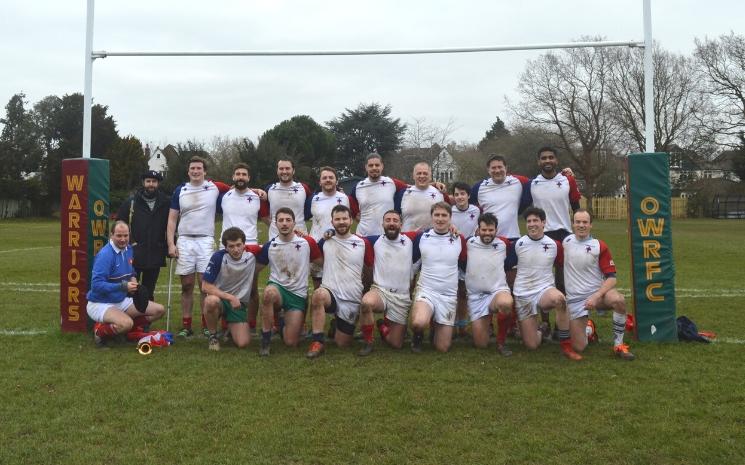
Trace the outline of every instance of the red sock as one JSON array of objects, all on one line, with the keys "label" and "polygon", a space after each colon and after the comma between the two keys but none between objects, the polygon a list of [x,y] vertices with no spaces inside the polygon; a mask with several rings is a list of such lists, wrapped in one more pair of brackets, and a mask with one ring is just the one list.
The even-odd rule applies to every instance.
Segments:
[{"label": "red sock", "polygon": [[96,325],[95,334],[100,337],[111,337],[116,335],[117,333],[113,325],[109,323],[100,323]]},{"label": "red sock", "polygon": [[192,317],[190,316],[186,317],[182,317],[182,324],[183,328],[187,329],[191,329],[192,327]]},{"label": "red sock", "polygon": [[202,328],[206,328],[207,326],[206,320],[204,314],[202,314],[201,317],[201,324]]},{"label": "red sock", "polygon": [[361,325],[361,330],[363,338],[367,343],[372,343],[373,341],[373,331],[374,325],[370,324],[368,325]]},{"label": "red sock", "polygon": [[504,345],[506,340],[506,336],[508,331],[512,325],[512,315],[499,312],[497,315],[497,334],[496,339],[498,345]]},{"label": "red sock", "polygon": [[145,315],[139,315],[133,319],[133,328],[137,328],[138,327],[143,328],[149,324],[149,322],[147,319]]},{"label": "red sock", "polygon": [[562,351],[567,352],[572,352],[574,351],[572,347],[571,339],[560,340],[560,344]]},{"label": "red sock", "polygon": [[228,323],[224,318],[222,319],[221,320],[221,327],[223,331],[226,331],[228,327]]},{"label": "red sock", "polygon": [[255,329],[257,325],[256,319],[251,319],[253,320],[249,320],[249,328],[251,329]]},{"label": "red sock", "polygon": [[126,338],[128,341],[132,342],[137,341],[141,338],[147,335],[151,334],[151,333],[143,331],[142,327],[135,327],[127,333]]}]

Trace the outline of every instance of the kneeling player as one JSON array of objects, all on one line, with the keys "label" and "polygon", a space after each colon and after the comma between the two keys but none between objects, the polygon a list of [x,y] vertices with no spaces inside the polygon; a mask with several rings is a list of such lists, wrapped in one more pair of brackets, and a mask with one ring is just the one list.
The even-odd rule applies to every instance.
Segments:
[{"label": "kneeling player", "polygon": [[116,221],[111,229],[111,235],[109,243],[101,249],[95,257],[92,272],[91,287],[87,295],[88,302],[86,310],[90,318],[96,322],[94,326],[94,340],[97,347],[104,347],[109,339],[118,334],[125,334],[135,326],[144,327],[163,316],[165,310],[163,306],[152,301],[148,301],[143,312],[136,308],[131,295],[138,291],[138,285],[132,265],[133,257],[132,249],[129,245],[129,227],[124,221]]},{"label": "kneeling player", "polygon": [[423,333],[430,325],[430,321],[434,318],[434,346],[438,351],[445,352],[449,350],[451,344],[456,311],[459,267],[465,267],[466,257],[466,240],[460,235],[454,235],[450,232],[451,220],[451,206],[444,202],[439,202],[431,206],[432,228],[419,233],[414,240],[414,255],[421,255],[421,270],[417,284],[414,302],[412,309],[412,326],[413,330],[412,351],[416,353],[421,352]]},{"label": "kneeling player", "polygon": [[[332,210],[331,214],[334,233],[328,240],[323,239],[318,244],[324,258],[321,286],[313,292],[311,301],[312,321],[312,342],[306,356],[311,359],[320,356],[325,350],[324,326],[327,312],[335,314],[336,320],[335,342],[341,347],[349,346],[353,340],[354,329],[359,315],[359,308],[363,290],[363,276],[368,277],[374,260],[373,250],[368,241],[350,232],[352,218],[350,209],[343,205],[337,205]],[[374,325],[370,322],[361,322],[361,329],[365,343],[372,343]]]},{"label": "kneeling player", "polygon": [[[370,289],[362,298],[360,309],[361,313],[360,320],[362,325],[372,323],[374,313],[385,312],[385,318],[377,322],[381,337],[389,346],[400,350],[403,344],[411,301],[409,285],[413,264],[419,259],[413,255],[413,245],[412,238],[416,233],[401,233],[402,222],[400,214],[394,210],[388,210],[383,217],[383,225],[384,235],[367,237],[373,247],[374,253],[373,283]],[[373,346],[370,340],[358,353],[362,356],[369,355]]]},{"label": "kneeling player", "polygon": [[586,327],[588,323],[594,336],[594,324],[588,321],[589,310],[598,309],[613,309],[614,354],[625,360],[632,360],[636,357],[629,351],[628,345],[623,343],[626,318],[626,309],[624,297],[615,289],[616,281],[616,270],[610,251],[605,243],[591,236],[592,224],[592,216],[587,210],[579,209],[574,214],[572,226],[574,233],[563,240],[564,260],[564,273],[572,343],[575,350],[580,352],[584,350],[588,342]]},{"label": "kneeling player", "polygon": [[484,213],[478,217],[478,235],[467,240],[467,250],[468,260],[465,277],[474,346],[485,349],[488,345],[492,314],[498,313],[497,351],[505,357],[511,356],[512,352],[505,344],[507,330],[511,323],[513,299],[507,284],[505,270],[511,269],[515,261],[514,250],[507,239],[496,236],[497,219],[492,213]]},{"label": "kneeling player", "polygon": [[520,329],[524,345],[530,349],[536,349],[540,346],[542,338],[538,323],[539,312],[552,309],[556,310],[556,321],[563,355],[572,360],[581,360],[582,356],[573,350],[569,334],[569,321],[565,297],[555,286],[553,266],[562,264],[562,244],[544,235],[546,215],[542,209],[531,207],[524,212],[528,234],[519,238],[514,245],[517,262],[517,272],[513,290]]},{"label": "kneeling player", "polygon": [[[280,335],[287,346],[295,347],[299,344],[304,326],[307,303],[309,268],[311,262],[320,266],[323,262],[318,246],[311,236],[299,237],[295,232],[295,216],[293,210],[284,206],[276,211],[274,220],[279,234],[263,246],[261,254],[258,259],[260,264],[270,264],[270,273],[268,282],[264,290],[262,305],[263,334],[270,334],[275,311],[284,310],[284,314],[280,319]],[[262,341],[262,355],[269,355],[269,340]]]},{"label": "kneeling player", "polygon": [[221,316],[227,321],[232,339],[238,348],[246,348],[250,341],[250,334],[247,313],[247,304],[250,299],[253,277],[264,265],[256,265],[256,257],[262,249],[257,245],[245,245],[246,237],[242,230],[232,226],[224,231],[221,239],[224,249],[215,252],[211,257],[202,280],[202,290],[205,294],[205,314],[206,326],[209,332],[208,340],[208,349],[215,351],[220,351],[220,344],[217,335],[217,322]]}]

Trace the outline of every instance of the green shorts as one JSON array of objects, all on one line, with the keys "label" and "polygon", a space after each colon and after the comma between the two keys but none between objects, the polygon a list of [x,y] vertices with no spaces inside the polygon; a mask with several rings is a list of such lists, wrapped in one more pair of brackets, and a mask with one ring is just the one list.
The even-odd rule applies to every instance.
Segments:
[{"label": "green shorts", "polygon": [[279,292],[282,302],[282,308],[287,311],[300,311],[305,312],[307,307],[307,298],[299,296],[289,291],[281,285],[270,280],[267,284],[275,287]]},{"label": "green shorts", "polygon": [[241,303],[241,306],[238,308],[233,308],[231,303],[227,300],[221,299],[222,307],[222,313],[224,318],[227,323],[247,323],[247,309],[245,304]]}]

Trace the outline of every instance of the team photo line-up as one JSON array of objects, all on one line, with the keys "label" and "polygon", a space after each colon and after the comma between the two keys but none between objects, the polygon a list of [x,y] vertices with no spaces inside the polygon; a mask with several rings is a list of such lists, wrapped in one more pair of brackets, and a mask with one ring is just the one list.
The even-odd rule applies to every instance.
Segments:
[{"label": "team photo line-up", "polygon": [[[319,168],[319,191],[313,194],[307,184],[294,180],[294,162],[282,159],[277,162],[277,181],[263,189],[249,188],[250,167],[242,162],[234,167],[231,186],[207,179],[207,162],[196,156],[188,162],[188,181],[176,187],[170,198],[158,188],[162,176],[153,170],[142,174],[142,187],[120,206],[110,232],[110,240],[95,257],[86,311],[94,323],[94,344],[103,348],[120,334],[133,341],[148,333],[150,324],[166,315],[165,307],[153,300],[159,273],[169,256],[181,283],[181,328],[177,336],[191,338],[195,284],[199,289],[202,329],[210,350],[219,351],[221,342],[245,348],[257,332],[257,318],[260,312],[260,355],[269,356],[272,334],[278,334],[285,345],[295,347],[309,337],[308,359],[323,355],[329,337],[340,347],[353,346],[358,323],[362,345],[357,354],[365,357],[373,352],[375,327],[384,344],[400,350],[409,336],[412,353],[421,353],[425,331],[436,351],[447,352],[455,336],[464,336],[470,321],[473,346],[484,349],[495,334],[497,352],[505,357],[513,354],[505,342],[510,331],[531,351],[550,339],[558,340],[561,354],[572,360],[582,360],[581,352],[598,337],[589,310],[612,310],[614,355],[623,360],[635,359],[624,339],[626,312],[625,299],[616,289],[616,270],[608,245],[592,236],[592,214],[579,207],[580,194],[571,169],[560,170],[556,149],[544,147],[537,151],[538,174],[533,179],[508,173],[506,158],[493,154],[486,163],[488,177],[472,186],[456,181],[448,194],[443,183],[432,182],[430,165],[423,161],[413,166],[413,186],[383,175],[383,160],[376,152],[365,158],[366,176],[347,193],[340,191],[334,167]],[[219,250],[214,252],[216,213],[223,213]],[[258,273],[268,265],[269,278],[259,300]],[[268,224],[268,243],[258,244],[258,221]],[[528,234],[520,235],[518,220],[523,217]],[[549,314],[555,312],[555,329],[551,330]],[[327,314],[333,315],[327,332]],[[310,332],[305,324],[310,311]],[[314,285],[309,295],[309,277]]]}]

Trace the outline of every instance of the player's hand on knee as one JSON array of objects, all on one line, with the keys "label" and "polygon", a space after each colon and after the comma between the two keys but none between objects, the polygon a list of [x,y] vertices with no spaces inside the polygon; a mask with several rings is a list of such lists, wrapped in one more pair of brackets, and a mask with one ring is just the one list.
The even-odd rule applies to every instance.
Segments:
[{"label": "player's hand on knee", "polygon": [[233,308],[237,308],[236,309],[241,307],[241,303],[239,299],[238,298],[234,296],[230,296],[230,297],[228,300]]}]

